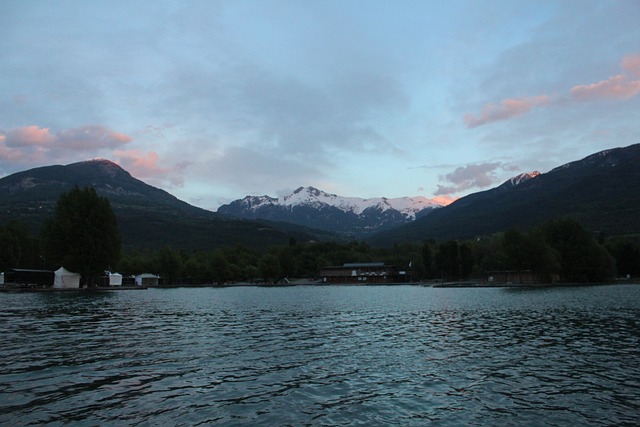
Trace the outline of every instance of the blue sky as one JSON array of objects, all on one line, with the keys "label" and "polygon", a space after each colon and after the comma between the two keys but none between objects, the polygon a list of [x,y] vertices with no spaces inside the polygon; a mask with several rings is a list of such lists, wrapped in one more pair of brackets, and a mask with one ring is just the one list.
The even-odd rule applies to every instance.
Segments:
[{"label": "blue sky", "polygon": [[493,187],[518,173],[550,169],[604,149],[640,143],[640,2],[635,0],[481,1],[298,1],[276,0],[246,1],[42,1],[4,0],[0,5],[0,176],[39,166],[105,158],[118,163],[136,177],[165,190],[190,203],[214,210],[221,204],[250,194],[278,196],[306,184],[344,196],[375,197],[425,196],[454,198]]}]

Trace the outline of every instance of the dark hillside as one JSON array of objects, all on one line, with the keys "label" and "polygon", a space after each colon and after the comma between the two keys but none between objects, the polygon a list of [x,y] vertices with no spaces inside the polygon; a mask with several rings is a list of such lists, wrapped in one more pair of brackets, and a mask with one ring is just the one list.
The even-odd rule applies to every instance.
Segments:
[{"label": "dark hillside", "polygon": [[414,222],[375,236],[370,240],[373,244],[383,245],[434,238],[438,240],[471,238],[503,231],[509,228],[525,229],[546,221],[561,217],[571,217],[577,220],[588,230],[612,235],[636,233],[640,232],[640,143],[627,147],[608,150],[592,155],[582,160],[570,163],[511,187],[502,186],[486,191],[469,195]]},{"label": "dark hillside", "polygon": [[98,194],[108,198],[117,217],[125,248],[156,248],[166,245],[181,249],[210,249],[223,246],[241,245],[257,249],[262,249],[277,244],[287,244],[291,236],[300,241],[318,238],[312,230],[280,224],[265,224],[260,222],[231,219],[203,209],[189,205],[163,190],[151,186],[135,178],[116,164],[106,160],[93,160],[64,166],[58,165],[37,168],[13,174],[0,180],[0,225],[13,220],[25,221],[37,234],[45,219],[52,215],[60,194],[69,190],[75,185],[82,187],[90,186],[95,188]]}]

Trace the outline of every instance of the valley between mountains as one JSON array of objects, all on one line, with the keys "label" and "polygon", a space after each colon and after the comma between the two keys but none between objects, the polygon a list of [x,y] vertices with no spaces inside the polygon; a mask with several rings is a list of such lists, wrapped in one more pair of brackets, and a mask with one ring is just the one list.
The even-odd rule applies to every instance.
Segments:
[{"label": "valley between mountains", "polygon": [[193,206],[132,176],[118,165],[107,160],[93,160],[66,165],[47,166],[16,173],[0,179],[0,225],[15,220],[26,222],[37,234],[45,219],[52,213],[59,195],[76,185],[94,187],[99,194],[109,199],[117,217],[125,248],[156,248],[165,245],[186,250],[219,248],[240,245],[260,250],[292,241],[364,240],[376,246],[389,246],[397,243],[433,240],[467,239],[499,233],[510,228],[525,230],[543,222],[564,217],[574,218],[590,232],[611,235],[632,235],[640,232],[640,143],[631,146],[606,150],[558,167],[548,172],[521,174],[494,188],[463,197],[448,205],[444,200],[421,197],[381,198],[367,199],[330,194],[313,187],[301,187],[284,197],[248,196],[221,206],[216,213]]}]

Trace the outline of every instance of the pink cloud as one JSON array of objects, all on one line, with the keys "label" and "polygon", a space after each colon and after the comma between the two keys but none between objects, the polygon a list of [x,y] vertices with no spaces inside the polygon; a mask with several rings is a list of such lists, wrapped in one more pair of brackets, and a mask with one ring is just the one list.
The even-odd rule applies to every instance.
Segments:
[{"label": "pink cloud", "polygon": [[6,136],[0,134],[0,161],[6,161],[16,163],[20,161],[22,157],[21,151],[7,146],[5,143],[6,139]]},{"label": "pink cloud", "polygon": [[0,161],[9,161],[16,164],[31,165],[40,164],[45,161],[50,164],[75,158],[79,160],[98,156],[101,151],[120,147],[130,142],[132,138],[122,133],[116,132],[105,127],[94,125],[62,130],[53,132],[48,128],[33,125],[10,130],[6,132],[0,131]]},{"label": "pink cloud", "polygon": [[[640,54],[632,54],[624,57],[621,62],[622,73],[592,84],[577,85],[570,89],[570,96],[564,100],[580,102],[604,99],[629,99],[640,94]],[[535,107],[548,106],[559,101],[558,97],[552,98],[547,95],[534,96],[536,97],[506,99],[497,104],[486,104],[477,116],[470,113],[464,115],[463,119],[469,129],[497,121],[506,120],[525,114]]]},{"label": "pink cloud", "polygon": [[93,149],[113,148],[130,142],[132,138],[122,133],[116,132],[102,126],[93,125],[70,129],[66,129],[53,133],[47,128],[41,128],[34,125],[24,127],[11,130],[4,135],[6,144],[13,147],[36,146],[45,146],[52,150],[62,149],[78,151],[87,151]]},{"label": "pink cloud", "polygon": [[524,114],[536,107],[551,104],[551,98],[545,94],[540,96],[525,98],[519,98],[505,99],[498,104],[486,104],[479,115],[467,114],[463,117],[467,127],[472,128],[496,121],[505,120]]},{"label": "pink cloud", "polygon": [[90,148],[94,149],[113,148],[129,143],[132,139],[128,136],[122,133],[116,132],[102,126],[90,125],[78,128],[68,129],[56,133],[57,140],[59,144],[70,149],[79,150]]},{"label": "pink cloud", "polygon": [[40,128],[34,125],[12,130],[7,133],[6,141],[8,145],[17,147],[23,145],[45,145],[50,143],[55,140],[55,136],[51,134],[48,128]]},{"label": "pink cloud", "polygon": [[601,99],[616,99],[614,98],[628,99],[637,95],[640,91],[640,80],[630,81],[626,75],[620,74],[599,82],[587,85],[580,85],[576,86],[571,89],[571,98],[577,101],[587,101]]},{"label": "pink cloud", "polygon": [[189,165],[189,163],[180,163],[170,167],[161,165],[159,159],[157,152],[149,151],[145,153],[139,150],[130,150],[124,151],[116,150],[114,153],[117,163],[134,176],[154,185],[161,185],[167,182],[174,186],[182,186],[184,182],[183,172]]},{"label": "pink cloud", "polygon": [[448,183],[448,185],[438,185],[438,189],[434,194],[437,196],[449,195],[473,188],[486,188],[496,182],[496,177],[494,171],[502,167],[502,163],[498,162],[488,162],[490,163],[468,165],[459,167],[452,172],[440,178]]},{"label": "pink cloud", "polygon": [[628,55],[623,58],[621,65],[625,73],[633,78],[640,78],[640,54],[635,54],[631,55]]}]

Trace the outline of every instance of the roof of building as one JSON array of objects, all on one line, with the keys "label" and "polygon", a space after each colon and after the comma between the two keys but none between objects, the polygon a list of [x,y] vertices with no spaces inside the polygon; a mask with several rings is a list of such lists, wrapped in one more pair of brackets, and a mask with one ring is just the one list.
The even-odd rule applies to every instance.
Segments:
[{"label": "roof of building", "polygon": [[385,265],[384,262],[371,262],[369,263],[345,263],[344,262],[343,267],[347,267],[351,268],[356,267],[382,267]]}]

